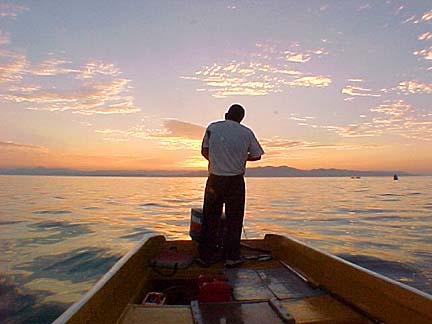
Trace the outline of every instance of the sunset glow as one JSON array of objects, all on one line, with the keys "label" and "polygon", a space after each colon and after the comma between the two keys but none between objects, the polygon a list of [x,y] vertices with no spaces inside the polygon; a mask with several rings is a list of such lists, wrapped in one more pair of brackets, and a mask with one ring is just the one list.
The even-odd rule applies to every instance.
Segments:
[{"label": "sunset glow", "polygon": [[389,1],[382,1],[119,1],[16,1],[0,4],[0,168],[34,167],[115,170],[162,170],[205,169],[207,164],[200,154],[201,139],[208,124],[221,118],[232,103],[241,103],[246,109],[245,124],[254,130],[266,153],[254,166],[288,166],[302,169],[321,168],[341,168],[363,170],[401,170],[432,175],[432,7],[430,1]]}]

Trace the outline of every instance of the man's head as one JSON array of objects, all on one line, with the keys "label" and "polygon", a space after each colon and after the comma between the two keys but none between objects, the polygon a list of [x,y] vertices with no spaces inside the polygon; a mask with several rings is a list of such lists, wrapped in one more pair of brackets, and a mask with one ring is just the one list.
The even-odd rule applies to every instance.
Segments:
[{"label": "man's head", "polygon": [[232,120],[237,122],[240,123],[244,117],[245,113],[245,111],[243,107],[241,105],[237,104],[233,104],[229,109],[227,113],[225,113],[225,119],[228,120]]}]

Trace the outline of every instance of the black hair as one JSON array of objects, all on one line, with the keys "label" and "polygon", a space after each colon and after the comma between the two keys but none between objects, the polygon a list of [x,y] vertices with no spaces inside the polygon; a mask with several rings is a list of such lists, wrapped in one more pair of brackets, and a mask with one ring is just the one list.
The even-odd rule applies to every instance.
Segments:
[{"label": "black hair", "polygon": [[244,117],[245,115],[245,111],[243,107],[241,105],[237,104],[233,104],[225,115],[225,119],[230,120],[232,120],[240,123]]}]

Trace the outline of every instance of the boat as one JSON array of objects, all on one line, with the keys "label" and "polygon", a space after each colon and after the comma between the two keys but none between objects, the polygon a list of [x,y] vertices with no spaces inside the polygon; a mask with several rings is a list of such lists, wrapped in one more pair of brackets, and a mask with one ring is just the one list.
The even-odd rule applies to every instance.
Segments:
[{"label": "boat", "polygon": [[393,179],[395,181],[399,180],[398,179],[398,175],[396,174],[394,174]]},{"label": "boat", "polygon": [[[225,268],[222,260],[206,269],[195,263],[173,269],[156,269],[152,261],[167,250],[174,250],[185,255],[197,256],[196,242],[189,240],[167,240],[163,235],[148,235],[112,267],[82,298],[63,313],[54,323],[112,323],[123,324],[154,323],[197,324],[216,323],[320,323],[345,324],[349,323],[432,324],[432,295],[420,291],[353,264],[338,257],[319,250],[292,237],[267,233],[264,238],[242,240],[242,255],[245,263],[235,268]],[[202,276],[213,278],[218,287],[230,287],[230,300],[210,302],[200,298],[201,288],[211,286],[198,286]],[[222,290],[214,289],[215,294]]]}]

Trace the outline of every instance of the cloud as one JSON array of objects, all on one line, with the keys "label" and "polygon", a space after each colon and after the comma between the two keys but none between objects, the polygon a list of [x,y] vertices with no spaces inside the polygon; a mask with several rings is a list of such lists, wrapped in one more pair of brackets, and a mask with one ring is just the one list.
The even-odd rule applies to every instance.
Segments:
[{"label": "cloud", "polygon": [[28,144],[18,143],[10,141],[0,141],[0,167],[23,166],[32,164],[35,166],[40,166],[42,160],[53,160],[49,150],[46,147]]},{"label": "cloud", "polygon": [[25,144],[16,143],[9,141],[0,141],[0,150],[6,149],[9,150],[7,149],[17,150],[15,149],[22,150],[40,150],[44,151],[48,150],[46,148],[42,146],[38,146]]},{"label": "cloud", "polygon": [[352,78],[347,80],[350,84],[347,85],[342,88],[341,93],[347,96],[343,99],[346,101],[351,101],[355,99],[355,97],[381,97],[383,93],[390,91],[386,89],[375,90],[364,86],[363,84],[366,83],[366,80],[362,78]]},{"label": "cloud", "polygon": [[432,20],[432,10],[427,12],[425,12],[420,18],[416,18],[418,17],[414,15],[410,17],[404,21],[402,22],[405,23],[410,23],[417,24],[427,22],[430,20]]},{"label": "cloud", "polygon": [[232,62],[226,65],[221,65],[215,64],[205,67],[201,70],[196,72],[194,77],[180,77],[186,80],[195,80],[200,81],[206,85],[206,91],[210,92],[214,97],[221,98],[231,96],[243,95],[258,96],[266,95],[273,92],[279,92],[283,79],[274,76],[276,73],[270,66],[258,63]]},{"label": "cloud", "polygon": [[23,12],[29,10],[27,7],[20,5],[12,3],[0,3],[0,17],[17,17],[18,14]]},{"label": "cloud", "polygon": [[4,32],[0,30],[0,46],[2,46],[6,45],[10,43],[10,38],[9,34]]},{"label": "cloud", "polygon": [[431,11],[424,13],[422,17],[421,18],[422,21],[427,21],[432,20],[432,9]]},{"label": "cloud", "polygon": [[311,73],[303,72],[298,70],[299,65],[312,59],[313,56],[320,56],[328,53],[323,49],[300,51],[298,44],[293,44],[292,49],[286,50],[279,49],[276,45],[264,43],[256,44],[257,52],[248,54],[246,59],[240,61],[234,60],[225,64],[214,63],[213,65],[206,66],[195,72],[193,76],[180,76],[181,79],[199,82],[201,86],[196,91],[206,91],[216,98],[223,98],[231,96],[262,96],[283,91],[289,87],[326,87],[331,83],[331,79],[327,76],[318,76]]},{"label": "cloud", "polygon": [[[119,69],[113,65],[95,61],[90,61],[81,69],[75,69],[68,67],[71,62],[53,57],[33,66],[29,64],[24,56],[11,55],[12,59],[6,64],[0,65],[0,82],[16,82],[0,94],[0,100],[24,104],[27,109],[43,111],[71,111],[75,113],[86,115],[101,114],[126,114],[141,111],[134,103],[134,99],[129,93],[131,80],[121,77]],[[26,85],[26,76],[51,77],[53,86]],[[59,75],[69,75],[69,88],[63,89],[58,89],[56,80]],[[38,82],[36,78],[33,82]]]},{"label": "cloud", "polygon": [[292,81],[288,81],[290,82],[286,83],[292,87],[326,87],[330,85],[332,80],[328,77],[324,76],[302,76],[304,77],[297,78]]},{"label": "cloud", "polygon": [[429,49],[424,49],[416,51],[415,51],[412,53],[416,56],[419,56],[426,60],[432,60],[432,47],[427,48]]},{"label": "cloud", "polygon": [[4,51],[4,52],[0,53],[0,83],[13,82],[20,81],[23,77],[27,64],[27,60],[25,55],[21,54]]},{"label": "cloud", "polygon": [[329,143],[322,143],[294,140],[290,140],[278,137],[271,138],[266,138],[259,140],[266,154],[266,161],[271,160],[275,162],[281,159],[294,159],[303,158],[305,157],[299,153],[308,151],[310,155],[310,151],[323,150],[341,151],[354,150],[369,148],[376,148],[378,145],[360,144],[343,144],[339,143],[335,144]]},{"label": "cloud", "polygon": [[379,97],[382,95],[375,93],[373,93],[373,90],[356,86],[348,85],[344,87],[341,92],[346,95],[350,98],[357,96],[368,97]]},{"label": "cloud", "polygon": [[417,20],[415,15],[411,16],[402,22],[402,24],[409,23],[418,24],[419,22],[419,20]]},{"label": "cloud", "polygon": [[387,102],[372,109],[370,111],[385,115],[382,117],[373,119],[373,122],[377,125],[384,125],[386,132],[394,133],[407,138],[428,141],[432,140],[432,116],[416,114],[415,109],[403,100],[399,100],[392,102]]},{"label": "cloud", "polygon": [[200,155],[201,147],[201,140],[185,138],[186,137],[161,137],[163,138],[159,138],[159,144],[163,149],[171,151],[184,151],[184,150],[192,152],[193,155]]},{"label": "cloud", "polygon": [[295,113],[291,113],[288,118],[287,116],[286,119],[297,121],[306,122],[312,119],[315,119],[315,117],[309,116],[300,116],[300,115]]},{"label": "cloud", "polygon": [[276,153],[281,151],[297,149],[319,149],[336,148],[338,145],[333,145],[316,143],[304,141],[294,140],[290,140],[278,137],[271,138],[265,138],[260,140],[260,142],[266,152],[271,152]]},{"label": "cloud", "polygon": [[156,121],[145,121],[140,125],[125,130],[117,129],[102,129],[96,130],[96,132],[105,135],[104,140],[115,141],[127,141],[134,138],[157,141],[159,146],[167,150],[190,150],[200,152],[201,142],[205,131],[205,127],[195,124],[171,118],[163,120],[161,120],[158,126]]},{"label": "cloud", "polygon": [[80,71],[76,78],[85,80],[88,79],[92,79],[96,76],[98,75],[113,76],[117,76],[120,74],[120,70],[112,64],[105,63],[98,61],[94,61],[92,60],[87,63],[84,68]]},{"label": "cloud", "polygon": [[36,89],[30,92],[20,89],[17,91],[10,91],[4,94],[0,94],[0,99],[12,102],[19,103],[32,104],[27,108],[31,110],[48,111],[70,111],[85,115],[101,114],[132,113],[141,110],[133,104],[133,98],[124,94],[127,92],[130,80],[118,78],[108,81],[96,81],[79,88],[66,90],[48,89]]},{"label": "cloud", "polygon": [[304,63],[309,61],[311,58],[311,56],[307,54],[289,52],[285,57],[286,60],[290,62]]},{"label": "cloud", "polygon": [[370,111],[375,112],[381,113],[385,115],[390,116],[392,120],[393,119],[398,118],[404,116],[408,113],[413,111],[413,107],[402,100],[399,100],[395,102],[385,103],[377,106],[377,107],[370,109]]},{"label": "cloud", "polygon": [[80,72],[78,70],[65,67],[64,65],[72,63],[72,62],[63,59],[53,58],[45,60],[38,64],[32,67],[28,72],[31,74],[39,76],[53,76],[63,74]]},{"label": "cloud", "polygon": [[[45,111],[69,111],[83,115],[106,114],[126,114],[138,112],[140,108],[134,103],[134,98],[131,94],[131,80],[123,77],[120,69],[113,64],[97,60],[90,60],[82,67],[73,66],[73,62],[54,53],[48,53],[48,58],[36,63],[30,62],[25,54],[7,49],[10,44],[9,35],[0,31],[0,101],[18,103],[30,110]],[[0,16],[10,16],[14,17],[20,12],[27,10],[24,6],[0,3]]]},{"label": "cloud", "polygon": [[[315,121],[312,125],[305,119],[308,117],[294,116],[287,118],[297,121],[304,121],[301,123],[297,125],[319,129],[325,129],[338,135],[344,138],[374,137],[386,135],[396,135],[406,138],[424,141],[432,141],[432,114],[421,114],[412,106],[404,100],[396,100],[390,101],[388,100],[370,109],[372,116],[360,115],[361,120],[357,123],[351,123],[347,125],[330,125],[320,124]],[[295,146],[297,142],[287,143]]]},{"label": "cloud", "polygon": [[166,135],[170,137],[179,137],[198,140],[202,140],[205,130],[205,128],[199,125],[194,124],[174,119],[168,119],[164,121],[164,125],[167,131]]},{"label": "cloud", "polygon": [[430,32],[426,32],[424,33],[420,35],[419,34],[418,40],[431,40],[432,38],[432,33]]},{"label": "cloud", "polygon": [[432,84],[423,83],[413,80],[409,80],[411,81],[404,81],[400,82],[397,88],[400,91],[404,94],[432,94]]},{"label": "cloud", "polygon": [[376,115],[371,118],[359,124],[353,124],[346,126],[325,126],[323,127],[335,132],[343,137],[352,137],[375,136],[390,134],[402,136],[402,137],[428,141],[432,139],[432,121],[431,116],[423,116],[418,114],[412,106],[403,100],[398,100],[394,101],[387,101],[369,110]]},{"label": "cloud", "polygon": [[358,6],[356,10],[359,11],[368,10],[366,9],[371,9],[371,5],[369,4],[366,4]]},{"label": "cloud", "polygon": [[323,128],[336,133],[337,134],[342,137],[367,137],[376,136],[382,133],[382,129],[378,129],[374,127],[371,127],[371,123],[365,123],[361,124],[350,124],[346,126],[320,126]]},{"label": "cloud", "polygon": [[313,56],[319,56],[324,55],[329,53],[323,48],[322,48],[315,50],[303,50],[303,51],[299,49],[299,44],[293,44],[292,46],[297,49],[295,50],[286,50],[283,52],[283,56],[285,60],[289,62],[300,63],[305,63],[311,60]]}]

